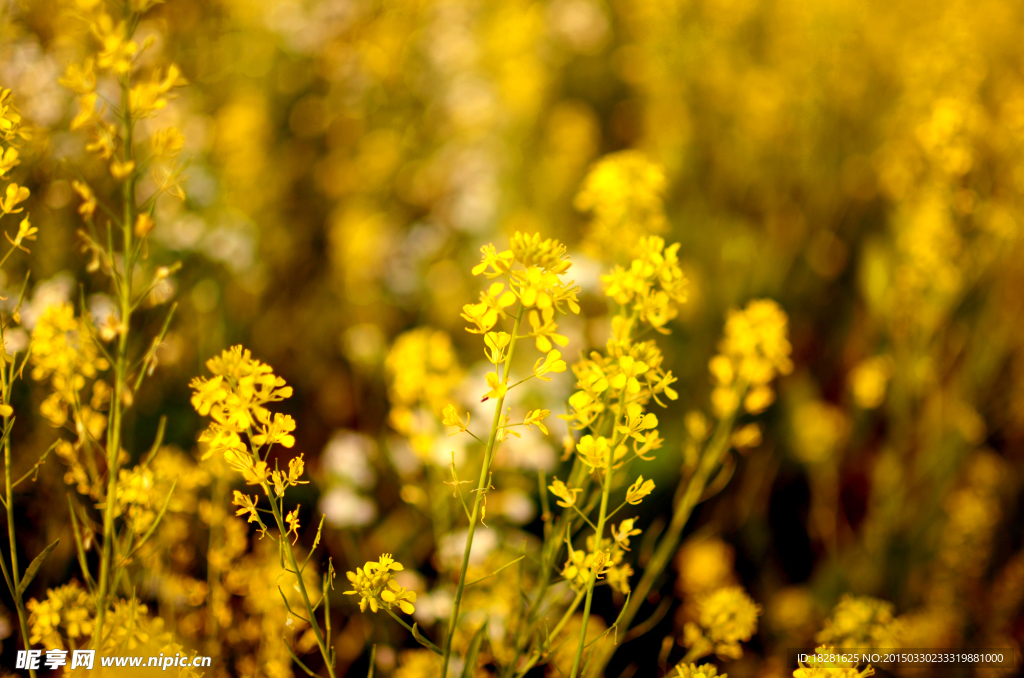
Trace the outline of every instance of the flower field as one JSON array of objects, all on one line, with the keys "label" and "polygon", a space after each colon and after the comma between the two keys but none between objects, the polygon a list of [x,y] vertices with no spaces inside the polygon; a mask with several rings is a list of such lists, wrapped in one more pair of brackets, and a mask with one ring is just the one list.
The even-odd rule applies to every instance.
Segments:
[{"label": "flower field", "polygon": [[1024,49],[1019,36],[1024,6],[993,0],[544,0],[10,0],[0,4],[0,431],[4,456],[0,676],[84,676],[475,678],[837,678],[1019,675],[1024,628]]}]

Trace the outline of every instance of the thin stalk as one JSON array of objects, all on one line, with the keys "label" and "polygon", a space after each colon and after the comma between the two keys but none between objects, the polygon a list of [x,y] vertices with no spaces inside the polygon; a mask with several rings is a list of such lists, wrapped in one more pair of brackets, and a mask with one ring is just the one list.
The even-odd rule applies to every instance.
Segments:
[{"label": "thin stalk", "polygon": [[579,640],[571,671],[570,678],[575,678],[578,674],[586,639],[586,632],[590,614],[593,594],[598,572],[596,553],[600,552],[603,534],[607,517],[607,512],[612,481],[612,459],[615,446],[615,437],[608,447],[605,460],[605,476],[603,480],[598,522],[595,531],[595,555],[587,587]]},{"label": "thin stalk", "polygon": [[[598,572],[596,557],[596,553],[600,552],[605,525],[608,517],[608,505],[612,483],[614,451],[619,443],[617,429],[620,417],[624,414],[628,383],[628,378],[627,383],[623,385],[619,398],[612,424],[611,440],[605,458],[605,471],[603,481],[598,523],[595,532],[595,560],[590,575],[587,588],[587,593],[577,650],[569,678],[577,678],[582,658],[583,651],[586,645],[586,634],[594,588]],[[627,336],[631,335],[631,328],[637,317],[635,310],[631,317],[627,331]]]},{"label": "thin stalk", "polygon": [[281,510],[268,487],[263,488],[269,499],[280,534],[279,538],[284,545],[292,570],[296,577],[298,587],[308,615],[308,620],[313,631],[319,649],[327,667],[328,672],[331,678],[335,678],[334,668],[330,653],[325,642],[318,623],[315,617],[315,613],[306,589],[303,577],[293,550],[291,542],[286,538],[287,531],[281,514]]},{"label": "thin stalk", "polygon": [[[562,629],[574,613],[583,599],[586,591],[581,589],[554,628],[548,633],[548,638],[556,638]],[[542,654],[541,650],[537,650],[534,654],[527,662],[516,674],[516,678],[521,678],[527,674],[540,658]]]},{"label": "thin stalk", "polygon": [[[482,462],[478,484],[470,517],[466,544],[454,602],[452,607],[443,654],[441,677],[447,678],[453,638],[465,585],[472,545],[481,505],[489,480],[489,470],[502,415],[505,395],[503,394],[497,400],[490,433]],[[515,320],[507,354],[503,363],[503,370],[500,384],[505,384],[508,378],[524,307],[520,304]]]},{"label": "thin stalk", "polygon": [[[123,271],[119,282],[117,269],[112,269],[121,309],[121,330],[118,341],[115,368],[114,392],[111,404],[111,416],[107,433],[107,467],[108,479],[104,513],[103,544],[97,602],[97,617],[94,638],[101,638],[110,588],[113,547],[116,536],[114,530],[114,518],[123,414],[127,384],[128,338],[132,309],[131,291],[133,262],[131,258],[134,214],[135,170],[126,179],[123,189],[124,215],[122,225],[123,251]],[[124,129],[123,160],[127,163],[133,161],[133,123],[129,106],[130,74],[125,74],[120,83],[121,87]]]},{"label": "thin stalk", "polygon": [[[13,598],[15,600],[24,647],[28,650],[30,645],[22,594],[17,592],[20,581],[13,507],[12,459],[10,437],[10,429],[13,424],[10,416],[5,416],[3,426],[3,440],[5,464],[5,504],[11,559],[11,568],[9,572],[5,561],[0,556],[0,566]],[[0,362],[0,392],[3,396],[3,403],[9,403],[12,383],[14,379],[14,361],[12,360],[9,375],[6,363]],[[0,346],[4,344],[3,321],[0,317]],[[30,678],[35,678],[35,671],[30,669]]]},{"label": "thin stalk", "polygon": [[[18,592],[18,585],[21,578],[18,561],[13,505],[12,460],[10,435],[4,437],[5,481],[6,511],[11,558],[11,564],[10,577],[4,566],[4,573],[11,588],[11,592],[15,602],[18,616],[20,629],[26,650],[30,648],[23,594]],[[4,430],[10,425],[9,417],[4,417]],[[36,674],[34,669],[29,670],[31,678],[35,678]],[[4,383],[5,394],[8,390],[8,384]],[[4,375],[6,383],[6,370],[0,370]]]},{"label": "thin stalk", "polygon": [[[554,528],[546,539],[542,551],[540,578],[536,594],[530,605],[526,616],[528,631],[520,636],[516,644],[516,652],[509,667],[515,666],[531,641],[540,622],[538,614],[551,581],[553,566],[559,555],[567,535],[571,533],[572,515],[566,511],[559,514]],[[569,487],[581,487],[585,491],[589,488],[590,475],[586,473],[578,456],[575,456],[568,483]],[[505,673],[506,677],[511,675],[511,669]],[[541,492],[547,492],[545,487]]]},{"label": "thin stalk", "polygon": [[571,617],[572,615],[578,607],[584,596],[585,592],[581,590],[575,597],[573,601],[549,635],[552,638],[556,637]]},{"label": "thin stalk", "polygon": [[387,607],[380,607],[401,625],[407,629],[416,639],[428,649],[437,654],[441,655],[441,650],[421,634],[413,627]]},{"label": "thin stalk", "polygon": [[216,516],[211,513],[211,517],[207,558],[208,594],[209,598],[211,629],[208,646],[212,654],[219,655],[219,650],[221,645],[218,641],[219,633],[219,610],[221,603],[223,588],[221,584],[220,555],[215,558],[209,558],[210,554],[220,549],[223,544],[223,505],[226,499],[226,480],[222,473],[215,473],[211,499],[211,512],[217,512]]},{"label": "thin stalk", "polygon": [[[713,436],[674,511],[672,521],[661,539],[645,569],[643,574],[620,618],[622,628],[627,629],[656,582],[678,548],[682,532],[701,496],[713,471],[717,467],[728,448],[728,441],[735,415],[731,415],[720,421]],[[614,651],[613,647],[604,649],[596,659],[595,672],[599,675]]]}]

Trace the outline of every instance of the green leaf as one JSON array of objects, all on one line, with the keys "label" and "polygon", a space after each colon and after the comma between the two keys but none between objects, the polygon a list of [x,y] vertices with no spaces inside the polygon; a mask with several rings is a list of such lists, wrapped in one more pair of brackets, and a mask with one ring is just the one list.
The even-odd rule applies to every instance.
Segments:
[{"label": "green leaf", "polygon": [[26,570],[21,582],[17,585],[16,595],[20,598],[37,573],[43,562],[46,558],[55,548],[60,541],[57,539],[43,550],[30,564]]}]

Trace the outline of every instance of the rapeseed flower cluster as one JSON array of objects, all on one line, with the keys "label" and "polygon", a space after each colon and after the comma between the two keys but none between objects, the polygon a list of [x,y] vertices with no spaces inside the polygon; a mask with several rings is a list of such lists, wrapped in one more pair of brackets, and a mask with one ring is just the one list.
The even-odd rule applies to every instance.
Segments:
[{"label": "rapeseed flower cluster", "polygon": [[[151,69],[148,79],[137,79],[141,54],[153,45],[152,39],[139,44],[132,36],[139,17],[149,7],[134,7],[132,18],[116,20],[108,13],[104,1],[77,4],[78,17],[87,25],[98,48],[82,61],[69,63],[61,83],[76,95],[79,111],[71,123],[71,129],[83,131],[91,138],[85,149],[108,166],[112,179],[132,185],[140,176],[142,167],[147,167],[159,193],[167,193],[184,200],[180,171],[175,165],[183,144],[183,136],[174,126],[163,128],[151,134],[148,157],[137,157],[133,139],[135,122],[154,117],[175,97],[174,90],[187,84],[176,64]],[[75,189],[84,200],[82,214],[88,220],[92,220],[96,202],[92,190],[85,182],[77,181]],[[99,91],[106,76],[122,81],[123,96],[117,104],[110,102]],[[147,235],[152,223],[151,213],[139,212],[137,219],[131,225],[140,239]]]},{"label": "rapeseed flower cluster", "polygon": [[723,673],[719,673],[716,666],[709,664],[703,664],[699,666],[692,663],[679,663],[675,668],[676,673],[672,678],[728,678],[728,674]]},{"label": "rapeseed flower cluster", "polygon": [[756,604],[740,586],[728,586],[698,594],[697,599],[698,623],[687,623],[684,629],[684,644],[690,648],[687,656],[692,659],[702,657],[713,652],[719,656],[737,659],[743,656],[741,642],[749,641],[757,629],[757,620],[762,611],[760,605]]},{"label": "rapeseed flower cluster", "polygon": [[[89,439],[95,440],[102,437],[106,428],[106,417],[98,411],[107,407],[110,389],[105,381],[97,380],[100,373],[109,369],[111,363],[102,355],[96,330],[89,315],[75,317],[74,307],[68,302],[48,306],[38,319],[32,333],[32,377],[38,381],[49,379],[53,392],[40,406],[40,411],[53,426],[60,427],[67,421],[70,407],[80,445]],[[92,398],[86,402],[81,393],[93,379]]]},{"label": "rapeseed flower cluster", "polygon": [[602,540],[601,548],[595,548],[594,534],[587,538],[587,550],[575,550],[569,545],[569,555],[561,573],[563,578],[576,590],[585,592],[590,584],[592,575],[596,580],[602,580],[623,595],[630,592],[630,578],[633,573],[632,567],[623,561],[629,542],[629,535],[639,534],[640,530],[632,528],[633,519],[627,519],[623,521],[624,531],[616,532],[616,526],[611,527],[614,538]]},{"label": "rapeseed flower cluster", "polygon": [[33,598],[26,603],[26,608],[30,614],[29,618],[30,642],[34,644],[41,643],[49,647],[62,649],[67,648],[69,643],[80,645],[83,639],[92,635],[93,631],[95,611],[89,594],[77,581],[73,580],[67,584],[53,589],[48,589],[46,599],[39,601]]},{"label": "rapeseed flower cluster", "polygon": [[799,660],[799,666],[793,673],[793,678],[865,678],[876,673],[870,664],[863,669],[858,669],[858,665],[853,662],[841,662],[842,649],[826,646],[820,646],[815,650],[815,654],[808,658],[806,662]]},{"label": "rapeseed flower cluster", "polygon": [[[661,653],[633,653],[641,673],[717,676],[716,667],[672,656],[687,621],[713,646],[700,614],[705,596],[740,582],[733,560],[742,560],[744,585],[780,602],[776,629],[757,638],[765,657],[717,669],[780,676],[780,648],[812,639],[837,581],[911,607],[891,624],[914,647],[1013,647],[1024,593],[1013,511],[1022,476],[1014,450],[1024,435],[1020,186],[1024,112],[1018,6],[998,0],[942,1],[923,14],[912,3],[786,2],[611,3],[593,0],[397,3],[386,13],[328,0],[205,3],[199,0],[59,0],[6,4],[0,29],[0,217],[9,249],[0,253],[0,390],[8,541],[1,558],[20,649],[43,643],[155,653],[207,648],[217,673],[288,678],[294,673],[355,672],[371,655],[374,675],[600,675],[626,668],[608,661],[618,642],[675,622]],[[187,419],[175,419],[181,373],[248,333],[262,360],[288,368],[303,414],[264,401],[263,373],[206,384],[195,400],[212,421],[195,456]],[[373,588],[362,562],[389,549],[405,564],[375,598],[398,621],[331,604],[332,565],[309,556],[308,547],[328,549]],[[310,452],[340,427],[374,440],[386,417],[391,430],[355,470],[354,455]],[[728,300],[773,294],[731,314],[712,375],[710,408],[695,382]],[[342,531],[306,529],[314,496],[336,515],[356,506],[367,519]],[[749,537],[764,507],[801,546]],[[393,581],[418,592],[413,628],[401,602],[384,606]],[[869,670],[809,662],[797,676],[859,676]],[[824,621],[830,646],[846,642],[840,617],[859,620],[855,606]],[[471,348],[487,369],[467,385],[460,359]],[[343,493],[316,491],[323,480],[359,486]],[[799,360],[789,357],[789,325],[799,328]],[[466,252],[492,240],[496,244],[467,266]],[[811,506],[790,511],[806,480]],[[663,577],[677,552],[678,582]],[[798,587],[777,588],[779,567]],[[685,426],[681,460],[671,438]],[[778,398],[780,415],[756,420]]]},{"label": "rapeseed flower cluster", "polygon": [[793,369],[790,353],[792,349],[787,334],[788,317],[774,301],[765,299],[750,302],[742,311],[730,310],[726,321],[725,335],[719,345],[719,353],[710,361],[709,366],[715,385],[712,395],[712,408],[716,417],[723,418],[733,414],[742,405],[745,411],[756,414],[768,407],[776,398],[770,383],[776,376],[789,374]]},{"label": "rapeseed flower cluster", "polygon": [[388,420],[391,427],[409,440],[415,452],[422,458],[427,458],[440,432],[436,414],[448,405],[453,392],[463,379],[463,373],[449,335],[443,331],[426,328],[418,328],[405,333],[396,338],[385,360],[385,369],[389,377],[388,395],[391,406]]},{"label": "rapeseed flower cluster", "polygon": [[[611,528],[611,540],[604,537],[610,514],[609,502],[616,470],[624,468],[635,459],[650,460],[664,442],[658,433],[658,416],[645,410],[652,400],[663,406],[679,396],[672,386],[677,379],[663,367],[663,355],[654,340],[636,340],[645,327],[667,334],[666,323],[676,316],[678,305],[686,301],[686,280],[678,263],[678,244],[666,247],[663,239],[653,235],[639,240],[636,256],[628,268],[617,266],[601,279],[605,296],[619,306],[611,321],[611,334],[604,354],[595,351],[572,365],[577,389],[568,399],[569,413],[562,416],[573,430],[587,430],[577,441],[571,439],[566,448],[575,453],[578,471],[571,475],[568,483],[556,479],[549,489],[560,500],[557,504],[576,513],[563,519],[567,524],[586,514],[577,506],[576,493],[583,490],[585,497],[595,476],[598,484],[594,496],[600,503],[596,523],[586,521],[595,531],[586,541],[586,551],[575,551],[568,542],[569,555],[561,575],[585,595],[582,625],[571,675],[575,676],[580,666],[595,584],[603,579],[623,595],[631,590],[632,567],[622,561],[631,536],[641,533],[630,518]],[[654,489],[655,483],[638,476],[626,492],[622,506],[640,504]],[[582,503],[592,510],[594,503]]]},{"label": "rapeseed flower cluster", "polygon": [[667,226],[663,204],[663,197],[667,183],[664,169],[640,152],[629,150],[610,154],[602,158],[590,168],[574,201],[574,205],[578,210],[591,213],[592,217],[584,246],[588,253],[599,254],[609,248],[634,248],[643,236],[663,233]]},{"label": "rapeseed flower cluster", "polygon": [[[510,435],[520,436],[514,428],[536,426],[543,431],[547,430],[544,421],[550,411],[539,409],[527,411],[521,422],[514,422],[503,406],[507,390],[532,378],[549,381],[548,374],[564,372],[568,367],[556,345],[565,347],[568,339],[558,333],[557,317],[561,314],[579,313],[578,287],[563,278],[571,266],[564,243],[517,231],[512,237],[508,249],[500,252],[493,244],[483,245],[481,261],[471,269],[473,274],[494,281],[481,293],[479,303],[463,305],[462,318],[468,322],[467,333],[484,335],[485,357],[495,368],[485,376],[487,390],[482,395],[482,401],[493,399],[495,403],[493,421],[485,443],[471,511],[464,505],[469,522],[466,544],[443,652],[442,673],[446,672],[450,661],[452,644],[458,623],[472,546],[478,521],[486,519],[486,497],[490,488],[491,468],[497,447]],[[514,384],[510,384],[512,361],[518,341],[530,337],[541,355],[533,364],[532,374]],[[450,404],[443,411],[444,423],[470,435],[467,416],[465,422],[456,408]],[[460,482],[453,463],[451,468],[457,496]],[[494,328],[509,321],[513,322],[509,332]]]},{"label": "rapeseed flower cluster", "polygon": [[[272,412],[265,406],[288,399],[294,392],[284,379],[274,374],[272,367],[254,358],[249,350],[241,346],[234,346],[207,361],[207,367],[213,377],[195,377],[190,384],[193,391],[192,405],[200,415],[213,419],[198,440],[208,445],[203,460],[216,454],[248,484],[261,487],[276,523],[282,560],[287,555],[285,571],[296,578],[295,586],[306,614],[304,618],[312,633],[306,645],[318,647],[331,676],[334,675],[334,650],[331,646],[329,608],[325,610],[325,631],[321,630],[314,613],[327,596],[328,587],[333,583],[333,564],[323,578],[320,601],[314,608],[306,579],[310,553],[300,567],[294,544],[298,539],[300,527],[299,506],[286,512],[284,502],[287,489],[310,482],[303,479],[305,470],[303,455],[291,458],[286,469],[269,466],[270,453],[275,444],[288,449],[295,445],[295,421],[288,415]],[[260,515],[259,498],[234,489],[232,504],[237,507],[236,514],[259,526],[261,536],[268,535],[268,528]],[[318,545],[323,523],[321,519],[313,549]],[[279,591],[288,608],[288,596]]]},{"label": "rapeseed flower cluster", "polygon": [[401,563],[394,561],[390,554],[382,554],[377,562],[369,561],[355,571],[346,573],[354,590],[344,592],[348,595],[360,595],[359,607],[364,613],[368,607],[374,614],[381,608],[389,610],[394,606],[410,616],[415,610],[416,593],[408,590],[397,583],[393,578],[392,572],[402,571],[404,568]]},{"label": "rapeseed flower cluster", "polygon": [[840,649],[849,648],[871,648],[875,649],[896,648],[901,647],[900,634],[901,623],[895,616],[895,607],[889,602],[867,596],[858,596],[844,594],[816,637],[816,642]]},{"label": "rapeseed flower cluster", "polygon": [[[564,417],[574,429],[588,429],[600,432],[613,422],[608,419],[609,413],[619,413],[614,422],[614,445],[613,463],[619,463],[627,452],[626,444],[630,443],[635,456],[640,457],[659,448],[662,441],[657,434],[657,416],[643,410],[652,399],[664,406],[660,396],[674,401],[678,396],[672,385],[677,381],[671,372],[662,369],[663,357],[654,340],[635,342],[632,336],[639,333],[641,324],[660,330],[668,320],[675,316],[677,305],[686,301],[686,283],[676,256],[678,244],[666,248],[661,238],[651,237],[641,241],[642,256],[634,261],[628,270],[618,267],[602,278],[605,294],[622,306],[622,311],[612,318],[612,334],[607,344],[605,356],[596,352],[572,365],[578,388],[569,399],[570,414]],[[582,437],[575,448],[594,470],[601,464],[602,450],[611,444],[608,437],[590,434]]]},{"label": "rapeseed flower cluster", "polygon": [[[82,588],[77,581],[73,580],[67,584],[47,591],[47,597],[41,601],[33,599],[26,604],[29,614],[30,642],[54,649],[81,649],[95,633],[94,605],[89,592]],[[194,656],[195,652],[190,653],[180,644],[174,641],[172,634],[164,629],[164,619],[148,617],[148,607],[137,602],[122,599],[115,602],[111,614],[112,631],[109,637],[104,639],[102,652],[111,653],[116,651],[164,653],[171,656],[177,653]],[[201,673],[189,670],[182,671],[183,676],[198,677]]]},{"label": "rapeseed flower cluster", "polygon": [[304,466],[302,455],[290,461],[288,471],[270,469],[265,457],[274,444],[287,448],[294,446],[295,420],[288,415],[270,412],[266,405],[284,400],[292,395],[293,389],[281,378],[273,374],[272,367],[252,358],[250,350],[236,346],[207,361],[207,367],[214,376],[210,378],[197,377],[189,384],[193,391],[192,405],[201,416],[211,416],[211,422],[199,439],[207,444],[204,460],[214,454],[223,455],[228,464],[242,475],[247,483],[261,486],[269,496],[272,483],[276,497],[282,497],[285,488],[299,484]]}]

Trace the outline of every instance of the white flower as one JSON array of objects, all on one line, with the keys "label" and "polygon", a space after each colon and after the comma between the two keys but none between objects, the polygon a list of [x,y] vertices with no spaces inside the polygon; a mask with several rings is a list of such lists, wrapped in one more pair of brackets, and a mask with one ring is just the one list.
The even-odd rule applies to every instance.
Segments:
[{"label": "white flower", "polygon": [[518,489],[509,489],[501,493],[500,511],[503,516],[512,523],[518,525],[524,525],[532,521],[536,515],[536,506],[528,494]]},{"label": "white flower", "polygon": [[364,526],[372,522],[377,517],[377,510],[375,504],[369,499],[359,495],[347,487],[339,486],[330,490],[321,497],[319,506],[328,523],[335,527],[355,527]]},{"label": "white flower", "polygon": [[[442,562],[443,569],[452,569],[460,566],[464,555],[469,530],[464,529],[442,536],[439,548],[439,558]],[[476,529],[469,560],[469,565],[481,565],[487,557],[498,545],[499,540],[497,532],[488,526]]]},{"label": "white flower", "polygon": [[373,439],[366,435],[349,431],[338,431],[332,437],[327,444],[323,452],[322,457],[325,468],[330,472],[348,481],[358,488],[367,488],[372,487],[376,479],[374,471],[369,462],[370,457],[375,454],[376,444]]}]

